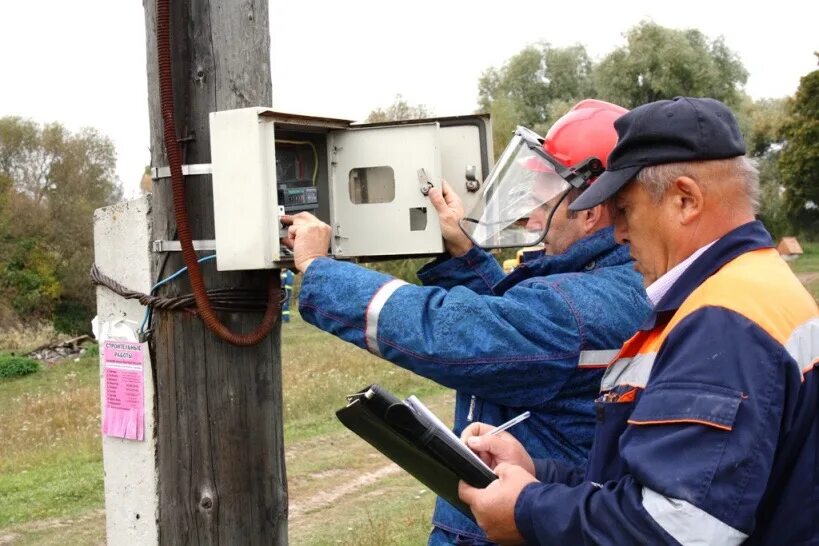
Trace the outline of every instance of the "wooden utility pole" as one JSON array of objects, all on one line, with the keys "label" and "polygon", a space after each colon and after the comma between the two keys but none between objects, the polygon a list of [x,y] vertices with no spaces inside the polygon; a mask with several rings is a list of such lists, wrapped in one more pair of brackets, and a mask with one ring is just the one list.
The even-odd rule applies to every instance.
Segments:
[{"label": "wooden utility pole", "polygon": [[[283,446],[280,341],[280,321],[264,342],[249,348],[238,348],[216,338],[197,316],[182,312],[155,312],[150,348],[156,376],[156,411],[158,423],[159,536],[160,544],[287,544],[287,501]],[[176,121],[185,164],[210,163],[208,114],[213,111],[272,104],[272,85],[270,71],[270,33],[267,0],[170,0],[170,27]],[[167,167],[159,95],[156,23],[156,0],[145,0],[152,163],[154,167]],[[214,239],[211,176],[186,176],[187,206],[193,239]],[[154,181],[152,240],[176,240],[170,178]],[[202,265],[207,288],[253,288],[264,294],[270,272],[217,273],[214,262]],[[261,320],[261,313],[221,313],[222,321],[235,332],[251,332]],[[180,252],[156,253],[153,266],[159,281],[183,266]],[[163,288],[162,295],[175,296],[192,292],[184,276]]]}]

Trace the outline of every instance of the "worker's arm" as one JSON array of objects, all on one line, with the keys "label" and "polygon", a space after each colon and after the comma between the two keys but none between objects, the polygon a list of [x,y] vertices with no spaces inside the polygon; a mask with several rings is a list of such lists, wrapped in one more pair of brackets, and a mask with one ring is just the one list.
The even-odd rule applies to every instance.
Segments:
[{"label": "worker's arm", "polygon": [[377,272],[352,264],[322,258],[314,260],[303,277],[299,301],[301,315],[306,321],[406,368],[446,386],[465,391],[495,402],[515,406],[540,404],[554,396],[577,367],[581,335],[577,311],[569,305],[559,287],[544,283],[524,283],[511,289],[502,297],[479,295],[468,289],[457,286],[451,290],[411,285]]},{"label": "worker's arm", "polygon": [[460,221],[464,215],[463,205],[460,198],[448,183],[443,181],[440,188],[432,188],[429,193],[429,200],[436,210],[446,253],[422,268],[418,273],[418,277],[424,285],[437,286],[448,289],[457,286],[463,286],[481,294],[491,294],[493,286],[505,276],[502,269],[491,255],[474,245],[460,227]]},{"label": "worker's arm", "polygon": [[488,295],[492,294],[492,287],[504,278],[505,274],[501,267],[492,255],[478,247],[473,247],[462,256],[443,255],[419,269],[417,276],[425,286],[436,286],[447,289],[457,286],[467,287],[475,293]]}]

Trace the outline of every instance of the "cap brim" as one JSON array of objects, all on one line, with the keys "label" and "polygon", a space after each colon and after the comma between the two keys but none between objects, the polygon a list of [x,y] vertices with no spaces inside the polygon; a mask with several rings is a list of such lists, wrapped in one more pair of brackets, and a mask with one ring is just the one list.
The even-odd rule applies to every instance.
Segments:
[{"label": "cap brim", "polygon": [[614,195],[622,187],[636,176],[636,175],[643,167],[639,165],[610,171],[606,170],[576,199],[569,206],[569,210],[574,211],[580,211],[589,209],[602,203]]}]

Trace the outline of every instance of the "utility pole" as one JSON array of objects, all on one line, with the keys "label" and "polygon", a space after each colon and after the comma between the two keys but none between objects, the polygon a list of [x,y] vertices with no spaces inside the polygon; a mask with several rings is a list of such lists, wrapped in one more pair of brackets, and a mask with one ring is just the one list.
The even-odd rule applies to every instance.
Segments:
[{"label": "utility pole", "polygon": [[[287,544],[287,500],[283,445],[280,337],[280,320],[262,343],[249,347],[236,347],[218,338],[193,313],[154,311],[150,347],[156,383],[157,457],[160,544]],[[208,114],[213,111],[273,104],[270,68],[270,33],[267,0],[170,0],[170,32],[176,126],[184,164],[210,164]],[[155,0],[145,0],[152,166],[168,167],[163,137],[163,119],[160,107]],[[185,177],[187,207],[193,240],[214,239],[211,177],[201,175]],[[154,180],[151,240],[177,240],[170,178]],[[254,289],[264,295],[271,272],[217,273],[213,262],[202,266],[206,288]],[[222,313],[218,316],[233,332],[251,332],[260,323],[262,313]],[[184,266],[180,252],[155,253],[152,266],[158,281]],[[170,297],[192,293],[185,275],[162,287],[161,295]]]}]

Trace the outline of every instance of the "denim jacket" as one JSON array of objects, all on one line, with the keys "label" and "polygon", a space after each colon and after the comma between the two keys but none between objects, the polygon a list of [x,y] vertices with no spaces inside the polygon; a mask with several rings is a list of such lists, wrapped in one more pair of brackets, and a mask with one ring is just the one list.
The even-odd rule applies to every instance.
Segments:
[{"label": "denim jacket", "polygon": [[[456,390],[455,431],[457,435],[473,420],[497,425],[528,409],[532,414],[528,420],[510,429],[534,457],[548,457],[578,465],[586,460],[594,432],[593,402],[606,364],[648,315],[650,308],[639,276],[633,269],[627,248],[616,244],[610,227],[575,243],[564,254],[542,257],[523,264],[506,276],[492,256],[475,247],[462,257],[441,257],[418,271],[424,286],[411,285],[357,265],[322,258],[314,261],[305,273],[299,299],[300,311],[305,320],[400,366]],[[453,537],[479,544],[486,540],[477,524],[439,498],[432,524]]]}]

